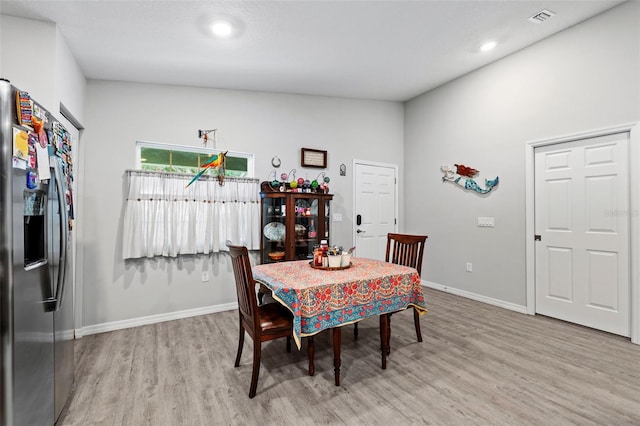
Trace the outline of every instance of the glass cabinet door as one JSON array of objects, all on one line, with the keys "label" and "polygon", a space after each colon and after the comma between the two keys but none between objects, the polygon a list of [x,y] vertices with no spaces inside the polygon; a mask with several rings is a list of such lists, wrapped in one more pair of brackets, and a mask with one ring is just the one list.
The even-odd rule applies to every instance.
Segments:
[{"label": "glass cabinet door", "polygon": [[287,191],[279,192],[274,191],[270,182],[263,182],[261,196],[261,224],[260,263],[268,263],[280,261],[288,261],[312,259],[315,246],[320,244],[320,240],[329,239],[329,210],[330,200],[334,197],[331,194]]},{"label": "glass cabinet door", "polygon": [[262,205],[263,228],[262,237],[262,257],[261,262],[266,263],[283,260],[285,259],[286,245],[285,247],[286,237],[286,198],[283,197],[279,198],[264,198]]},{"label": "glass cabinet door", "polygon": [[325,199],[324,204],[324,236],[320,239],[324,239],[329,240],[330,236],[329,230],[330,228],[330,201]]},{"label": "glass cabinet door", "polygon": [[313,259],[313,254],[314,246],[318,245],[321,237],[320,233],[321,225],[319,222],[318,208],[320,201],[318,198],[300,197],[294,197],[295,218],[294,225],[295,238],[294,249],[294,254],[295,260]]}]

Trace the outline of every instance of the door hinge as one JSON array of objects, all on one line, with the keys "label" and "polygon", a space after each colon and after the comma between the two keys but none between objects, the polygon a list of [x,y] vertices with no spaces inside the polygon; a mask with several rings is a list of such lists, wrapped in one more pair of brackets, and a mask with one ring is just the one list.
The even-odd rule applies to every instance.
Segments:
[{"label": "door hinge", "polygon": [[541,241],[541,235],[536,234],[535,236],[534,234],[534,241]]}]

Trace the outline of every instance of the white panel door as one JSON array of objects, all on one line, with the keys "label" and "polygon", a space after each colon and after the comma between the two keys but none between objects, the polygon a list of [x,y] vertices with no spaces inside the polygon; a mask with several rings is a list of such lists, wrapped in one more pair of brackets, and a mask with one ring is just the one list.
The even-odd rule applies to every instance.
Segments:
[{"label": "white panel door", "polygon": [[387,233],[396,231],[396,167],[392,166],[363,164],[355,163],[355,204],[354,213],[356,256],[366,258],[381,260],[385,259]]},{"label": "white panel door", "polygon": [[622,133],[535,148],[535,233],[540,239],[536,243],[536,312],[542,314],[625,336],[630,336],[630,305],[629,213],[628,133]]}]

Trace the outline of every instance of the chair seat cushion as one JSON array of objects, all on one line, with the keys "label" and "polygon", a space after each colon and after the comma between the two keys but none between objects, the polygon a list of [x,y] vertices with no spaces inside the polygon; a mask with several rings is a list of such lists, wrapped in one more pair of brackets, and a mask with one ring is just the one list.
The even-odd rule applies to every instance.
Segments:
[{"label": "chair seat cushion", "polygon": [[292,329],[292,315],[289,310],[279,303],[269,303],[258,307],[260,319],[260,327],[263,333],[277,332],[288,329]]}]

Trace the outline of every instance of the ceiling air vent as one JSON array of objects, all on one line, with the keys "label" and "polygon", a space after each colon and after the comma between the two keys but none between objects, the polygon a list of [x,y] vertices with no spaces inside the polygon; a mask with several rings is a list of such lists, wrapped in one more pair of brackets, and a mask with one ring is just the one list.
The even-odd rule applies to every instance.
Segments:
[{"label": "ceiling air vent", "polygon": [[534,23],[542,23],[544,22],[555,15],[555,13],[551,11],[545,9],[528,18],[528,20]]}]

